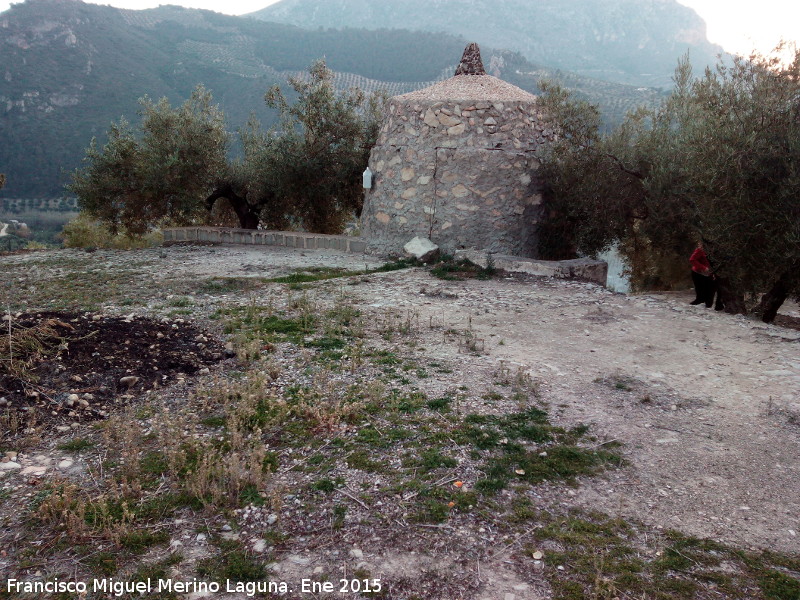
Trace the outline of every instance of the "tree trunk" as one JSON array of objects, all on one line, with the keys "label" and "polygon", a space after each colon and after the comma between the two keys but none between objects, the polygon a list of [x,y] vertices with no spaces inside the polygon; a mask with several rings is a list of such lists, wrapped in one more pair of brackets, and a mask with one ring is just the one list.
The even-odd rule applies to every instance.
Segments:
[{"label": "tree trunk", "polygon": [[247,201],[245,197],[239,195],[233,190],[233,186],[229,183],[225,183],[218,186],[210,196],[206,200],[206,208],[211,211],[216,201],[221,198],[227,199],[239,219],[240,227],[244,229],[257,229],[259,222],[258,214],[253,209]]},{"label": "tree trunk", "polygon": [[779,309],[790,294],[790,276],[789,272],[784,272],[768,291],[762,297],[759,305],[754,311],[761,315],[762,322],[771,323],[775,318]]},{"label": "tree trunk", "polygon": [[732,314],[747,314],[747,311],[744,299],[744,295],[733,288],[727,278],[723,277],[717,276],[716,280],[717,292],[724,305],[724,312]]}]

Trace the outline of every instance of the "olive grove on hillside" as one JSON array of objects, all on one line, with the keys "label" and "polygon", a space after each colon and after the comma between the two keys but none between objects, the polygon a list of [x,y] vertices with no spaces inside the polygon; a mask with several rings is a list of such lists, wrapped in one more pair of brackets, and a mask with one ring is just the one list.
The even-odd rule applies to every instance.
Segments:
[{"label": "olive grove on hillside", "polygon": [[676,277],[674,273],[688,270],[687,259],[696,241],[703,241],[716,272],[726,306],[730,312],[745,312],[748,299],[762,298],[754,309],[770,322],[787,296],[800,293],[800,51],[791,64],[781,65],[777,59],[757,56],[735,59],[731,66],[720,65],[696,79],[686,59],[676,69],[674,92],[659,107],[633,112],[616,131],[601,135],[598,109],[574,98],[556,86],[546,85],[541,104],[560,129],[560,139],[542,155],[542,173],[550,188],[549,221],[543,234],[544,251],[554,256],[575,252],[594,254],[617,243],[632,268],[633,282],[640,287],[656,286]]}]

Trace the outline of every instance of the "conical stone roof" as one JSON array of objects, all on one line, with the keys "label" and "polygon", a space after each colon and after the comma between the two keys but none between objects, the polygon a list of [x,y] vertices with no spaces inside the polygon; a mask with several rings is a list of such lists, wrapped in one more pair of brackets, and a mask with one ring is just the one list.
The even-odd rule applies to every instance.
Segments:
[{"label": "conical stone roof", "polygon": [[518,87],[486,74],[481,58],[479,46],[475,43],[470,43],[465,50],[453,77],[428,87],[395,97],[399,101],[435,102],[450,101],[535,102],[536,96]]},{"label": "conical stone roof", "polygon": [[459,75],[419,90],[394,97],[397,101],[422,102],[440,102],[451,101],[464,102],[468,101],[509,102],[536,102],[536,96],[518,87],[490,75]]}]

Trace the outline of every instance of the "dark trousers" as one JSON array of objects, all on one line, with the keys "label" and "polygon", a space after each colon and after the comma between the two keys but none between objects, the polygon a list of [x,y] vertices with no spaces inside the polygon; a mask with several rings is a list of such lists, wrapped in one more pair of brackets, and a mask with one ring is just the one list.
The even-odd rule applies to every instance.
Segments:
[{"label": "dark trousers", "polygon": [[[705,303],[706,307],[711,307],[714,302],[714,298],[717,291],[716,281],[710,276],[705,276],[692,270],[691,276],[694,284],[696,295],[696,303]],[[717,293],[717,302],[718,306],[722,307],[722,303]]]}]

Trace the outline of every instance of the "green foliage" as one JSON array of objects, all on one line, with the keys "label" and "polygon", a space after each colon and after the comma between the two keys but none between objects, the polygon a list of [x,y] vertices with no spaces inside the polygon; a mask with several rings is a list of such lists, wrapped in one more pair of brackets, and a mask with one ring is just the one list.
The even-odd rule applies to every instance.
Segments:
[{"label": "green foliage", "polygon": [[687,258],[697,240],[704,239],[711,262],[740,294],[764,292],[783,277],[785,287],[800,292],[800,279],[796,277],[800,263],[800,123],[797,100],[800,89],[800,51],[792,64],[781,66],[776,59],[753,55],[694,79],[687,59],[676,69],[674,93],[659,107],[632,112],[615,132],[601,135],[599,110],[555,86],[546,84],[541,106],[557,124],[561,138],[542,154],[542,172],[550,187],[548,222],[543,233],[543,255],[558,259],[573,253],[596,254],[618,241],[638,287],[667,286],[677,273],[688,271]]},{"label": "green foliage", "polygon": [[226,579],[239,582],[259,581],[265,578],[266,572],[264,564],[245,550],[243,546],[237,542],[225,540],[217,540],[220,553],[197,562],[197,572],[200,577],[204,577],[210,580],[222,581]]},{"label": "green foliage", "polygon": [[151,232],[141,236],[135,236],[125,232],[114,233],[106,223],[92,219],[87,213],[81,213],[76,218],[64,225],[61,235],[63,239],[63,246],[69,248],[101,248],[124,249],[150,247],[163,244],[163,236],[158,232]]},{"label": "green foliage", "polygon": [[486,280],[490,279],[497,274],[497,270],[494,265],[493,257],[489,254],[487,257],[487,264],[486,268],[481,267],[468,259],[464,258],[457,260],[449,256],[443,256],[442,259],[431,268],[431,275],[440,279],[447,280],[454,280],[476,278],[474,279]]},{"label": "green foliage", "polygon": [[174,110],[165,97],[155,103],[145,96],[140,100],[142,120],[139,132],[135,132],[124,118],[110,126],[107,143],[100,149],[95,139],[86,152],[83,168],[75,171],[68,189],[77,195],[81,210],[106,224],[114,235],[120,231],[139,236],[160,223],[184,225],[200,222],[207,215],[203,209],[203,200],[211,191],[216,178],[225,168],[228,138],[222,113],[212,102],[211,94],[199,85],[188,101]]},{"label": "green foliage", "polygon": [[58,445],[58,449],[69,452],[79,452],[93,448],[95,445],[94,441],[84,438],[73,438],[73,439]]},{"label": "green foliage", "polygon": [[356,88],[344,93],[337,93],[333,81],[333,73],[320,60],[310,67],[308,80],[290,77],[289,82],[297,98],[292,105],[278,86],[273,86],[265,95],[266,104],[280,112],[280,126],[276,129],[263,133],[257,122],[251,121],[241,134],[244,157],[233,169],[239,180],[246,181],[248,203],[259,206],[261,221],[269,228],[283,228],[289,223],[299,224],[309,231],[338,234],[351,214],[360,212],[363,197],[361,174],[367,164],[369,153],[376,140],[385,97],[381,94],[367,96]]}]

